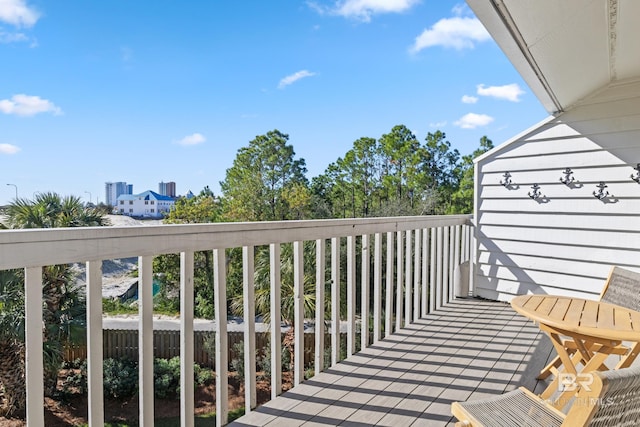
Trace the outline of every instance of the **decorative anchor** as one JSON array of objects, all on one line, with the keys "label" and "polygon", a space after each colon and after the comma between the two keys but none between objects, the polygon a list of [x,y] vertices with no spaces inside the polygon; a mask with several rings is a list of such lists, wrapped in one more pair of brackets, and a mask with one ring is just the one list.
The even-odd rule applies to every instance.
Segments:
[{"label": "decorative anchor", "polygon": [[572,176],[573,172],[570,168],[566,168],[562,173],[564,174],[564,177],[560,177],[559,181],[568,186],[570,186],[575,180],[576,179]]},{"label": "decorative anchor", "polygon": [[638,163],[634,169],[637,171],[634,177],[634,174],[630,175],[630,178],[635,181],[635,182],[640,184],[640,163]]},{"label": "decorative anchor", "polygon": [[532,187],[531,185],[531,190],[532,188],[533,192],[528,192],[529,197],[534,200],[538,200],[542,195],[540,191],[540,186],[536,183],[534,183]]},{"label": "decorative anchor", "polygon": [[503,174],[504,180],[500,180],[500,184],[507,188],[512,184],[511,177],[512,176],[508,171]]},{"label": "decorative anchor", "polygon": [[593,196],[599,200],[603,200],[609,196],[609,192],[604,190],[609,187],[602,181],[596,187],[600,190],[596,191],[593,192]]}]

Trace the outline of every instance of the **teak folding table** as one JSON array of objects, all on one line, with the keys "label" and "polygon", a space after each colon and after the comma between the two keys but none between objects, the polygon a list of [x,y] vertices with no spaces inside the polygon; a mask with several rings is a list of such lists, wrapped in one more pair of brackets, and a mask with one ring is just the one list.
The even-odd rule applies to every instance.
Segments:
[{"label": "teak folding table", "polygon": [[[540,329],[547,333],[563,364],[562,371],[556,373],[556,378],[539,397],[550,400],[556,391],[560,391],[560,395],[553,401],[553,405],[560,410],[575,395],[576,387],[588,386],[588,373],[598,370],[607,370],[606,359],[613,354],[620,354],[620,361],[616,364],[615,369],[625,368],[631,365],[640,351],[640,312],[612,304],[578,298],[547,295],[521,295],[511,300],[511,305],[515,311],[539,324]],[[563,336],[572,338],[578,351],[567,349],[564,344]],[[573,379],[575,387],[568,387],[562,382],[568,378]],[[622,342],[632,342],[631,348],[623,346]],[[582,370],[578,369],[579,364],[583,365]]]}]

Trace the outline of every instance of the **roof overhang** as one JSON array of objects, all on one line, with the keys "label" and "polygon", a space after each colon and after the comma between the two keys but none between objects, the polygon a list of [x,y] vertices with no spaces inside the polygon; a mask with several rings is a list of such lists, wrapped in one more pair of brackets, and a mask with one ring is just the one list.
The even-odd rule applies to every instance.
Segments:
[{"label": "roof overhang", "polygon": [[640,79],[640,57],[636,44],[640,37],[640,0],[466,0],[469,5],[507,56],[548,112],[554,115],[568,110],[578,102],[613,82]]}]

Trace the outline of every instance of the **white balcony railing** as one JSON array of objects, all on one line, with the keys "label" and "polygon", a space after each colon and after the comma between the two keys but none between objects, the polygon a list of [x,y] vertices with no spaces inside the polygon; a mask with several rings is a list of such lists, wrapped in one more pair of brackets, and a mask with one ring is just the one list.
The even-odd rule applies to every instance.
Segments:
[{"label": "white balcony railing", "polygon": [[[330,320],[332,365],[339,362],[339,334],[341,321],[347,325],[347,356],[356,352],[356,327],[373,334],[362,333],[360,347],[364,348],[439,307],[453,298],[453,271],[458,264],[471,258],[472,238],[470,216],[437,216],[277,222],[26,230],[0,231],[0,269],[25,268],[27,424],[31,426],[44,425],[43,394],[42,313],[42,266],[78,262],[87,263],[88,416],[90,426],[102,426],[104,422],[102,371],[102,260],[139,256],[139,423],[143,426],[153,426],[154,410],[153,375],[153,331],[152,258],[160,254],[181,253],[181,337],[180,341],[181,373],[181,426],[194,426],[193,346],[193,303],[194,252],[212,250],[214,261],[214,292],[216,325],[216,393],[217,425],[225,425],[228,418],[227,374],[228,366],[226,272],[225,249],[243,248],[243,261],[245,332],[245,368],[246,411],[256,406],[253,262],[254,247],[264,245],[270,246],[271,276],[271,336],[280,335],[280,243],[293,243],[294,252],[295,344],[294,367],[294,386],[303,381],[303,338],[304,324],[302,300],[304,267],[303,241],[316,241],[316,284],[316,301],[324,301],[325,282],[331,278],[331,318],[326,320],[324,310],[316,310],[315,372],[323,371],[324,321]],[[272,398],[281,393],[280,340],[271,340],[272,382]],[[346,239],[346,283],[340,283],[341,249],[342,239]],[[347,290],[347,318],[340,319],[340,289],[344,285]],[[356,303],[357,287],[362,298],[360,304]],[[356,247],[362,248],[361,257],[356,256]],[[325,269],[330,257],[330,273]],[[361,281],[355,282],[359,268]],[[324,251],[329,242],[330,254]]]}]

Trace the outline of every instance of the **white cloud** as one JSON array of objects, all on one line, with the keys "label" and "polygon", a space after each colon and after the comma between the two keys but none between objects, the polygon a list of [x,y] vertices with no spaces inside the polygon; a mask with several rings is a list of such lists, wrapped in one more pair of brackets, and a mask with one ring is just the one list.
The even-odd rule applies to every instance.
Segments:
[{"label": "white cloud", "polygon": [[175,142],[178,144],[184,146],[191,146],[200,144],[205,142],[207,140],[206,139],[202,134],[198,133],[194,133],[194,134],[186,136]]},{"label": "white cloud", "polygon": [[464,16],[466,15],[469,16],[474,14],[466,3],[461,3],[457,4],[453,7],[452,12],[457,16]]},{"label": "white cloud", "polygon": [[0,100],[0,112],[7,114],[14,114],[20,116],[32,116],[40,113],[44,113],[48,112],[57,115],[62,114],[62,110],[50,101],[41,98],[37,96],[31,96],[23,94],[18,94],[9,99]]},{"label": "white cloud", "polygon": [[494,121],[493,117],[483,114],[468,113],[453,124],[464,129],[474,129],[481,126],[485,126]]},{"label": "white cloud", "polygon": [[9,154],[7,155],[16,154],[19,150],[20,152],[20,148],[14,145],[5,143],[0,143],[0,154]]},{"label": "white cloud", "polygon": [[519,86],[518,84],[514,83],[509,85],[497,86],[492,86],[486,87],[482,84],[477,85],[477,91],[478,95],[494,97],[495,98],[502,99],[514,102],[518,102],[520,101],[519,97],[525,93]]},{"label": "white cloud", "polygon": [[307,1],[308,6],[320,14],[331,14],[359,20],[365,22],[370,22],[372,16],[376,14],[393,13],[401,13],[408,10],[421,1],[419,0],[337,0],[332,7],[323,6],[314,1]]},{"label": "white cloud", "polygon": [[26,0],[0,0],[0,21],[19,27],[32,27],[37,21],[39,19],[40,15],[36,9],[26,4]]},{"label": "white cloud", "polygon": [[447,125],[447,121],[441,121],[443,122],[439,122],[429,123],[429,127],[432,128],[439,128],[443,127]]},{"label": "white cloud", "polygon": [[473,104],[477,103],[478,99],[478,98],[474,96],[464,95],[463,96],[461,100],[461,101],[466,104]]},{"label": "white cloud", "polygon": [[278,89],[282,89],[287,86],[292,84],[297,81],[304,78],[311,77],[316,75],[316,73],[306,70],[302,70],[295,73],[285,77],[281,79],[278,85]]},{"label": "white cloud", "polygon": [[436,46],[441,46],[447,48],[453,48],[457,50],[470,49],[474,48],[476,43],[484,42],[491,39],[491,37],[482,24],[477,18],[465,17],[455,17],[451,18],[444,18],[439,21],[430,28],[425,30],[418,36],[417,36],[413,45],[410,49],[410,53],[416,53],[426,48]]},{"label": "white cloud", "polygon": [[13,43],[18,42],[25,42],[29,40],[29,38],[23,33],[11,33],[5,32],[0,29],[0,43],[5,44]]}]

